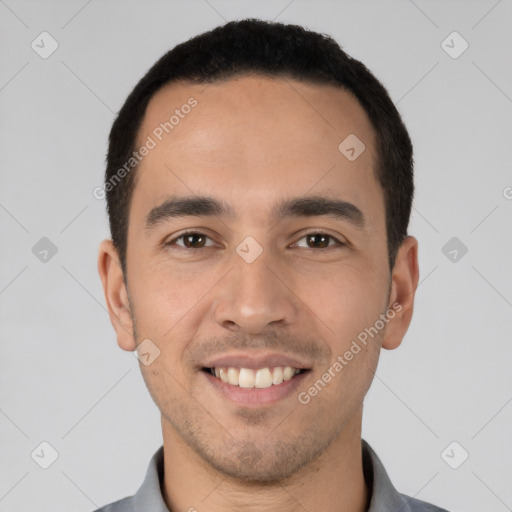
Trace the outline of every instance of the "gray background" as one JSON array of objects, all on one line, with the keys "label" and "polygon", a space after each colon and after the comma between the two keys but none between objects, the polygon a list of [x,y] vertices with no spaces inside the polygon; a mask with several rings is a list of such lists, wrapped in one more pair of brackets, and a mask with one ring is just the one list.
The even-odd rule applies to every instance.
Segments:
[{"label": "gray background", "polygon": [[[239,1],[205,0],[153,2],[76,1],[48,2],[0,0],[1,53],[0,72],[1,257],[0,282],[1,345],[0,360],[0,511],[86,511],[133,493],[142,481],[150,457],[162,441],[158,413],[143,383],[136,358],[118,348],[106,310],[96,266],[98,242],[108,234],[104,202],[94,198],[91,191],[102,182],[107,135],[114,117],[132,87],[153,62],[175,44],[226,21],[251,16],[301,24],[332,35],[350,54],[364,62],[386,84],[410,131],[415,147],[417,193],[409,232],[420,241],[420,279],[413,322],[399,350],[383,352],[376,377],[366,400],[363,435],[379,454],[398,490],[457,512],[512,510],[512,378],[511,367],[512,271],[512,129],[512,1],[470,1]],[[47,469],[40,468],[30,455],[45,440],[58,451],[58,459]],[[49,32],[60,47],[45,60],[30,47],[43,30]],[[440,45],[455,30],[469,43],[469,48],[455,60]],[[31,250],[42,237],[48,237],[59,250],[44,263]],[[456,262],[444,247],[453,236],[460,240]],[[450,467],[461,462],[464,448],[470,456],[457,470]],[[443,451],[454,440],[463,448]],[[462,257],[461,242],[469,249]]]}]

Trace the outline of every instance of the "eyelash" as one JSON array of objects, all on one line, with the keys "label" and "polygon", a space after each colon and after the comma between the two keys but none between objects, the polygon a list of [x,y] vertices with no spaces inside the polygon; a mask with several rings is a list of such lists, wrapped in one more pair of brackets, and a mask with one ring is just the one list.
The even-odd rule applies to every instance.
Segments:
[{"label": "eyelash", "polygon": [[[175,246],[175,242],[184,238],[189,235],[199,235],[204,236],[211,240],[209,236],[199,231],[190,230],[183,233],[177,237],[164,244],[166,246],[174,246],[181,250],[190,252],[200,251],[212,246],[197,248],[191,248],[179,246]],[[341,247],[345,246],[346,244],[342,242],[334,236],[329,234],[322,231],[314,231],[303,234],[299,241],[309,236],[316,235],[324,235],[330,239],[335,241],[336,243],[328,246],[324,248],[317,248],[307,247],[307,249],[314,250],[325,250],[336,246]]]}]

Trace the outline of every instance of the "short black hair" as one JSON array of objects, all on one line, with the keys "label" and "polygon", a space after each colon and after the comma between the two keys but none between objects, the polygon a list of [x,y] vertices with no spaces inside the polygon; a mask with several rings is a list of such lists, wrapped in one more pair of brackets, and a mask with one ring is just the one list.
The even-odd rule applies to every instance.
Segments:
[{"label": "short black hair", "polygon": [[[375,131],[377,140],[375,172],[384,194],[389,268],[393,269],[398,250],[407,233],[414,192],[412,144],[406,128],[386,89],[364,64],[346,54],[332,38],[296,25],[252,19],[246,19],[227,23],[178,45],[161,57],[135,86],[117,115],[110,132],[105,177],[105,187],[111,235],[126,279],[126,259],[129,212],[135,181],[136,165],[126,173],[126,164],[132,158],[139,129],[149,102],[158,90],[170,83],[183,80],[195,83],[209,83],[249,74],[255,74],[275,78],[290,78],[315,84],[333,85],[349,91],[355,96],[365,111]],[[125,169],[120,180],[120,169]]]}]

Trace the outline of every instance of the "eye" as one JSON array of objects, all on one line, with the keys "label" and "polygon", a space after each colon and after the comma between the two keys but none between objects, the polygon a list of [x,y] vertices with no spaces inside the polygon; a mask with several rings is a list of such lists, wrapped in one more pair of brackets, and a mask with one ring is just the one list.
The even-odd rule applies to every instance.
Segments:
[{"label": "eye", "polygon": [[[174,246],[183,249],[192,251],[214,246],[216,246],[212,239],[203,233],[195,231],[188,231],[166,243],[167,246]],[[335,246],[344,246],[345,244],[340,241],[335,237],[329,234],[321,232],[313,232],[305,235],[297,242],[291,245],[311,249],[324,249]],[[305,245],[300,243],[303,240],[305,240]]]},{"label": "eye", "polygon": [[[165,244],[171,246],[175,245],[176,246],[184,249],[197,250],[206,247],[210,247],[215,245],[211,239],[206,235],[204,233],[192,231],[189,231],[184,233],[170,241]],[[208,240],[213,243],[207,244]],[[182,243],[178,243],[179,240]]]},{"label": "eye", "polygon": [[[298,243],[302,240],[306,240],[306,248],[311,249],[322,249],[334,246],[336,245],[341,246],[345,245],[336,238],[326,233],[318,232],[313,232],[305,235],[297,242],[292,245],[296,246],[303,247],[305,246]],[[334,242],[332,244],[329,242]]]}]

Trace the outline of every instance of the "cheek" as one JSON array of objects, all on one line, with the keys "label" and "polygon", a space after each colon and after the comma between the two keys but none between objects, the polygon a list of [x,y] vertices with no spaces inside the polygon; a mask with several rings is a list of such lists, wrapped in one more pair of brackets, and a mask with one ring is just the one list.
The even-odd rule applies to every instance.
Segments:
[{"label": "cheek", "polygon": [[150,267],[146,270],[139,269],[130,286],[134,304],[138,327],[142,326],[155,336],[161,337],[173,330],[178,329],[178,324],[182,318],[200,306],[202,298],[211,285],[207,284],[213,279],[204,274],[198,275],[186,274],[161,265]]},{"label": "cheek", "polygon": [[196,336],[201,322],[207,317],[209,304],[205,294],[219,278],[209,273],[193,276],[189,272],[186,276],[181,272],[159,265],[144,270],[140,269],[130,284],[133,309],[137,330],[137,343],[148,338],[155,343],[160,351],[160,355],[150,367],[141,367],[147,384],[151,383],[155,394],[168,392],[167,387],[179,388],[187,386],[186,380],[193,375],[188,368],[184,368],[183,355],[186,348]]},{"label": "cheek", "polygon": [[[143,378],[150,395],[160,411],[164,411],[168,413],[172,411],[181,411],[177,414],[183,414],[184,410],[187,405],[187,397],[184,391],[185,380],[182,374],[175,370],[178,366],[168,359],[168,355],[163,351],[158,359],[157,359],[149,366],[140,365]],[[172,414],[175,416],[176,412]]]},{"label": "cheek", "polygon": [[340,344],[341,348],[362,330],[375,322],[382,310],[383,304],[386,298],[386,291],[382,276],[378,275],[368,266],[362,267],[358,265],[344,265],[332,270],[322,279],[315,279],[315,286],[307,285],[303,283],[307,292],[305,302],[309,307],[329,328],[336,344]]}]

